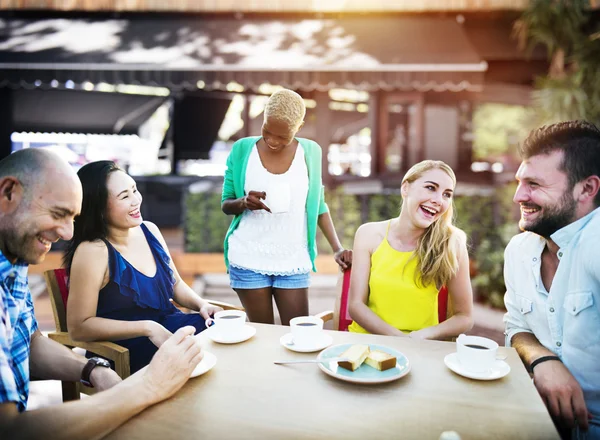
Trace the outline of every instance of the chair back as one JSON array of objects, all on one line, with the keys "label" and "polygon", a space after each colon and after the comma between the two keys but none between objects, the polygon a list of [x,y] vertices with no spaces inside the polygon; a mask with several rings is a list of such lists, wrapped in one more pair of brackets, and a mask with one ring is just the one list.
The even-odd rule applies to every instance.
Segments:
[{"label": "chair back", "polygon": [[438,296],[438,317],[439,323],[443,322],[451,316],[450,309],[450,301],[447,288],[446,286],[442,286],[439,291]]},{"label": "chair back", "polygon": [[62,268],[44,271],[44,276],[51,301],[56,329],[59,332],[68,332],[66,317],[66,307],[69,293],[68,288],[68,277],[66,269]]},{"label": "chair back", "polygon": [[[338,284],[338,289],[339,293],[335,304],[333,324],[334,330],[347,331],[348,327],[353,321],[348,312],[349,292],[350,285],[351,269],[344,270]],[[452,316],[449,313],[450,308],[448,292],[446,286],[442,286],[438,294],[438,319],[440,323]]]},{"label": "chair back", "polygon": [[349,268],[343,271],[338,284],[341,283],[341,286],[338,286],[338,291],[340,292],[337,297],[334,312],[333,326],[334,330],[347,331],[349,326],[353,321],[349,314],[348,308],[351,269]]}]

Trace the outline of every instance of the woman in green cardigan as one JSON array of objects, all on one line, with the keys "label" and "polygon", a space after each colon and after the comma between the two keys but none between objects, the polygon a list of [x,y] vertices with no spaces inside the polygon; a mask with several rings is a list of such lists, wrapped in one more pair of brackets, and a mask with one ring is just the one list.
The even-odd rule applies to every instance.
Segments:
[{"label": "woman in green cardigan", "polygon": [[244,138],[235,143],[228,158],[222,196],[222,211],[234,217],[224,240],[225,260],[230,276],[230,285],[236,291],[251,322],[274,323],[272,298],[276,302],[282,324],[288,325],[291,318],[308,315],[309,271],[316,271],[315,260],[317,254],[316,231],[318,225],[331,246],[337,263],[344,269],[351,265],[352,253],[341,246],[324,198],[321,172],[322,154],[320,146],[314,141],[294,137],[303,125],[306,109],[302,97],[293,91],[284,89],[272,94],[265,107],[262,136]]}]

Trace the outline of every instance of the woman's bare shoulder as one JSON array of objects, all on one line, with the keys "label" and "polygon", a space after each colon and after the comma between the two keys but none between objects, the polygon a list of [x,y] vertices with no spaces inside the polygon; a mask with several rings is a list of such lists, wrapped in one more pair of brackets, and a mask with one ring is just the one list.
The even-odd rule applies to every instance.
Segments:
[{"label": "woman's bare shoulder", "polygon": [[386,221],[372,222],[364,223],[359,227],[357,232],[360,231],[363,233],[376,233],[385,235],[389,224],[390,220],[384,220]]},{"label": "woman's bare shoulder", "polygon": [[359,227],[356,233],[356,240],[360,240],[364,244],[378,244],[382,241],[386,234],[389,222],[389,220],[384,221],[365,223]]},{"label": "woman's bare shoulder", "polygon": [[452,226],[452,237],[456,242],[459,247],[465,247],[467,246],[468,238],[466,233],[461,229],[455,226]]},{"label": "woman's bare shoulder", "polygon": [[149,221],[145,220],[144,219],[143,223],[152,233],[156,234],[156,233],[160,234],[160,230],[157,225]]},{"label": "woman's bare shoulder", "polygon": [[106,244],[101,240],[95,240],[93,241],[86,241],[81,243],[77,248],[73,257],[73,263],[77,260],[82,261],[88,261],[96,263],[103,258],[108,259],[108,250]]}]

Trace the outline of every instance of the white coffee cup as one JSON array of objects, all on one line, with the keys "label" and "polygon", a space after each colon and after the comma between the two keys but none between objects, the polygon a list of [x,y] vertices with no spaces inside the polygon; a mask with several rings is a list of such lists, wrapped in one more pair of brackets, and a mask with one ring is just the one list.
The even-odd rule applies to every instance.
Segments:
[{"label": "white coffee cup", "polygon": [[489,371],[493,367],[496,360],[498,345],[495,341],[487,338],[476,336],[470,336],[462,334],[457,338],[456,344],[457,348],[457,357],[462,367],[469,371],[476,373],[481,373]]},{"label": "white coffee cup", "polygon": [[246,322],[246,314],[244,311],[236,310],[224,310],[214,314],[212,327],[221,335],[225,337],[232,337],[238,335],[242,332]]},{"label": "white coffee cup", "polygon": [[294,345],[305,346],[311,347],[318,342],[323,332],[323,320],[317,317],[311,316],[300,316],[302,317],[297,317],[290,320],[290,326]]},{"label": "white coffee cup", "polygon": [[266,197],[264,204],[269,207],[272,213],[284,213],[290,211],[291,195],[291,189],[289,184],[285,182],[274,182],[266,192]]}]

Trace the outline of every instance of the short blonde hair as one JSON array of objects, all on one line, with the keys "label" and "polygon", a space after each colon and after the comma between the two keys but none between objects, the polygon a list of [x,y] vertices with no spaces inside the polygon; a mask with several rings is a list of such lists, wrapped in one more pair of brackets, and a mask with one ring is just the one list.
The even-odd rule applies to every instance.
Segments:
[{"label": "short blonde hair", "polygon": [[272,94],[269,99],[265,107],[264,114],[265,120],[272,118],[287,123],[296,130],[304,120],[306,112],[306,107],[303,98],[297,93],[291,90],[283,89]]}]

